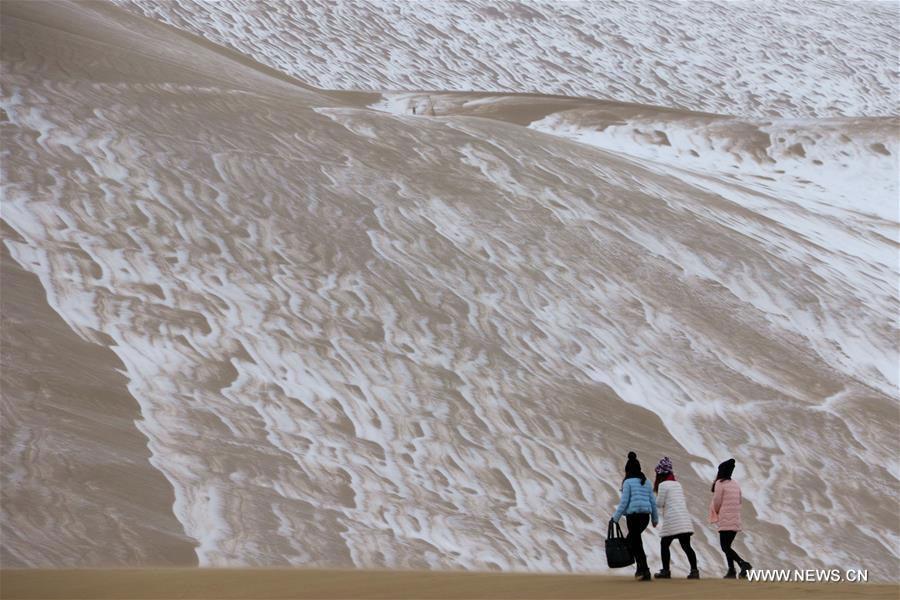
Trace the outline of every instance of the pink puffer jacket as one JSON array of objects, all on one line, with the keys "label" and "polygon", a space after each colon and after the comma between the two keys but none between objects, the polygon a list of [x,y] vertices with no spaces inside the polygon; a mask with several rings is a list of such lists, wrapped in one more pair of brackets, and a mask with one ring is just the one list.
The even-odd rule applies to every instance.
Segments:
[{"label": "pink puffer jacket", "polygon": [[714,494],[710,504],[709,517],[710,523],[715,523],[720,531],[742,531],[741,516],[741,490],[739,484],[733,480],[723,480],[716,482]]}]

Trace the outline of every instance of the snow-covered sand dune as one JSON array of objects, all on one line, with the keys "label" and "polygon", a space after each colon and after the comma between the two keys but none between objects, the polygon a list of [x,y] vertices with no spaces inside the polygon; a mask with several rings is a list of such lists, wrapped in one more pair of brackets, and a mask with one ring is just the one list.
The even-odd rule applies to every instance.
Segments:
[{"label": "snow-covered sand dune", "polygon": [[[281,565],[603,571],[602,543],[627,450],[636,449],[647,470],[665,453],[674,459],[690,498],[703,570],[717,575],[722,559],[704,519],[715,462],[734,455],[747,499],[745,544],[756,567],[867,567],[874,578],[892,578],[897,559],[897,283],[897,130],[892,119],[750,120],[591,100],[533,96],[337,94],[311,89],[165,26],[104,4],[36,3],[3,2],[3,221],[16,233],[3,240],[20,266],[39,277],[50,304],[77,334],[112,351],[123,366],[155,466],[174,488],[173,514],[195,544],[200,565]],[[59,537],[75,536],[80,505],[99,498],[115,506],[130,491],[57,478],[52,504],[40,491],[41,471],[10,468],[43,457],[27,436],[3,447],[3,497],[5,560],[28,566],[84,565],[83,554],[30,544],[49,524],[19,517],[23,504],[50,516]],[[95,544],[121,539],[122,530],[112,525]],[[3,394],[5,414],[21,399]],[[73,457],[90,467],[96,456]]]},{"label": "snow-covered sand dune", "polygon": [[860,1],[724,2],[655,0],[651,2],[623,2],[611,0],[464,0],[351,2],[327,0],[270,1],[259,0],[114,0],[117,4],[223,44],[319,87],[337,89],[437,90],[531,92],[580,96],[745,116],[768,117],[887,116],[897,113],[897,59],[900,50],[899,13],[896,2]]}]

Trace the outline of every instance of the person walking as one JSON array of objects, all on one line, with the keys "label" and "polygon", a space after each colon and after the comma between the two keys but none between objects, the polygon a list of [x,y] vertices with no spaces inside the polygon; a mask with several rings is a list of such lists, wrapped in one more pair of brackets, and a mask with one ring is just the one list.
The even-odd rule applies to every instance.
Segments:
[{"label": "person walking", "polygon": [[[724,578],[733,579],[737,577],[746,578],[748,571],[753,567],[750,563],[742,559],[732,547],[735,538],[742,529],[741,516],[741,504],[742,500],[741,489],[737,481],[733,480],[732,476],[735,466],[735,459],[731,458],[719,465],[717,474],[712,486],[713,497],[710,504],[709,517],[710,523],[716,524],[718,528],[721,548],[726,557],[728,570]],[[740,567],[740,573],[736,576],[735,563]]]},{"label": "person walking", "polygon": [[654,485],[654,491],[657,495],[656,503],[662,517],[662,525],[660,530],[662,568],[654,577],[658,579],[671,579],[670,564],[670,547],[673,541],[677,539],[689,561],[690,569],[687,579],[699,579],[699,573],[696,555],[691,545],[691,537],[693,533],[693,524],[687,508],[682,485],[677,481],[674,471],[672,462],[669,457],[663,457],[655,468],[656,477]]},{"label": "person walking", "polygon": [[620,502],[611,520],[617,523],[624,513],[628,531],[626,538],[629,548],[634,556],[637,568],[635,577],[643,581],[652,581],[651,575],[642,543],[641,535],[650,522],[656,527],[659,522],[656,501],[652,486],[642,471],[640,463],[637,459],[636,453],[629,451],[625,469],[625,477],[621,486],[622,494]]}]

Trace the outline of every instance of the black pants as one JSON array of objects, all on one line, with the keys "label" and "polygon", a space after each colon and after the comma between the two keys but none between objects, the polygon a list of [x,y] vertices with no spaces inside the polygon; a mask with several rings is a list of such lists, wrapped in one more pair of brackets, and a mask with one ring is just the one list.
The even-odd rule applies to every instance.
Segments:
[{"label": "black pants", "polygon": [[732,544],[738,532],[736,531],[720,531],[719,533],[721,549],[725,554],[728,565],[728,570],[731,571],[735,570],[734,565],[736,561],[740,565],[745,561],[738,555],[736,551],[732,549]]},{"label": "black pants", "polygon": [[691,546],[691,539],[692,533],[684,533],[676,535],[661,537],[661,551],[662,567],[664,571],[668,571],[670,566],[670,546],[673,541],[677,539],[681,546],[689,561],[691,571],[697,570],[697,562],[696,555]]},{"label": "black pants", "polygon": [[643,547],[641,537],[642,532],[646,529],[650,521],[650,514],[642,513],[644,514],[632,514],[626,515],[626,522],[628,531],[626,538],[629,547],[636,561],[637,571],[644,571],[648,570],[647,559]]}]

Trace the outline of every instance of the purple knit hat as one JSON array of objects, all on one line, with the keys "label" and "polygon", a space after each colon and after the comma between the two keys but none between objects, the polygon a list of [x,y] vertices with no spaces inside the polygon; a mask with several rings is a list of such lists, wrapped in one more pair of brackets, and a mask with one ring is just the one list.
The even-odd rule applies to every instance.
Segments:
[{"label": "purple knit hat", "polygon": [[661,459],[655,469],[656,474],[669,473],[673,473],[673,465],[671,460],[669,457],[665,457]]}]

